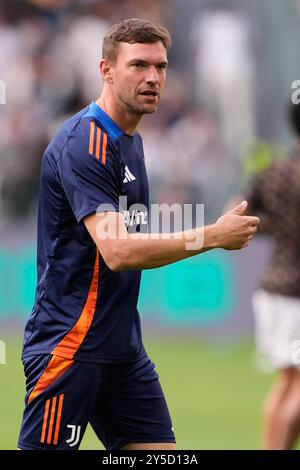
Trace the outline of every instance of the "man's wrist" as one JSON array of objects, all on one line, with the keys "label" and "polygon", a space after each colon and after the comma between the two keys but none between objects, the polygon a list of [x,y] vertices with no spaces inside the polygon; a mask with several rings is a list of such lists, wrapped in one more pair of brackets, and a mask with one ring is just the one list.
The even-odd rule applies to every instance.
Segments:
[{"label": "man's wrist", "polygon": [[204,248],[207,249],[221,248],[220,232],[218,227],[216,223],[204,227]]}]

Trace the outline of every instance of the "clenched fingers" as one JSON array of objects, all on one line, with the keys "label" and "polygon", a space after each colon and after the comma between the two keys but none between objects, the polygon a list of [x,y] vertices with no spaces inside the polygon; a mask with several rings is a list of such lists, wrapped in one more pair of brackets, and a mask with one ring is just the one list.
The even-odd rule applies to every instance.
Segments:
[{"label": "clenched fingers", "polygon": [[260,221],[259,217],[253,216],[248,216],[247,218],[250,224],[250,225],[257,226],[259,225]]},{"label": "clenched fingers", "polygon": [[258,227],[256,226],[251,226],[249,229],[249,234],[252,235],[256,233],[258,229]]}]

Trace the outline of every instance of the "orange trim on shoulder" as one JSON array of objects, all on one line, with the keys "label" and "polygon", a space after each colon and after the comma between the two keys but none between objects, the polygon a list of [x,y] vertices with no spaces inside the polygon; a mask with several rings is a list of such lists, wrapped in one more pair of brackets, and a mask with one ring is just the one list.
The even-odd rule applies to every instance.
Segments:
[{"label": "orange trim on shoulder", "polygon": [[46,427],[47,427],[48,416],[50,403],[50,399],[48,399],[46,403],[45,408],[44,416],[42,430],[40,442],[43,443],[45,442]]},{"label": "orange trim on shoulder", "polygon": [[55,431],[53,444],[57,446],[60,427],[61,418],[63,403],[64,398],[64,394],[61,394],[59,398],[58,410],[57,415]]},{"label": "orange trim on shoulder", "polygon": [[95,128],[95,124],[92,120],[90,123],[90,130],[89,147],[89,154],[92,155],[93,155],[94,142]]},{"label": "orange trim on shoulder", "polygon": [[101,130],[98,126],[97,128],[97,132],[96,143],[96,151],[95,155],[96,159],[99,159],[100,157],[100,142]]},{"label": "orange trim on shoulder", "polygon": [[43,392],[63,374],[67,370],[71,367],[74,362],[73,360],[62,358],[64,357],[53,356],[45,370],[37,382],[35,386],[28,399],[28,404],[35,398]]},{"label": "orange trim on shoulder", "polygon": [[86,336],[93,320],[97,302],[99,278],[99,251],[96,249],[96,257],[94,265],[93,277],[90,286],[86,302],[77,322],[56,347],[52,350],[51,354],[59,355],[68,359],[72,359],[80,347]]},{"label": "orange trim on shoulder", "polygon": [[106,165],[106,159],[107,143],[107,134],[103,133],[103,137],[102,154],[102,164]]}]

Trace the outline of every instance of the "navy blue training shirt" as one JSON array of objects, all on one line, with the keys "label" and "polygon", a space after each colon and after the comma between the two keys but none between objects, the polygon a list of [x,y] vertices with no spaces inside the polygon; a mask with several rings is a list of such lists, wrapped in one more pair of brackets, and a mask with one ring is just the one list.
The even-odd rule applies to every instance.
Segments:
[{"label": "navy blue training shirt", "polygon": [[117,272],[111,271],[105,263],[85,226],[83,218],[95,212],[101,204],[109,205],[107,209],[119,211],[125,208],[119,205],[119,196],[127,197],[127,208],[135,204],[142,204],[146,208],[139,210],[137,206],[124,215],[129,229],[143,229],[147,224],[147,208],[149,204],[149,192],[141,136],[136,132],[133,137],[125,134],[95,102],[65,122],[46,150],[42,159],[38,222],[38,281],[34,306],[25,328],[23,357],[47,353],[81,361],[110,362],[129,362],[144,354],[139,316],[137,306],[141,274],[140,270]]}]

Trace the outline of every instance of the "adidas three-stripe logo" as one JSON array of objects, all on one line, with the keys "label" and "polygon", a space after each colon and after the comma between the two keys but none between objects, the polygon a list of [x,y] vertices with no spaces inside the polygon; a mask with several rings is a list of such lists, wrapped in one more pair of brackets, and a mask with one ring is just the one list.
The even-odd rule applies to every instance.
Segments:
[{"label": "adidas three-stripe logo", "polygon": [[130,171],[127,165],[125,167],[125,177],[123,181],[123,183],[126,183],[136,180],[136,178]]},{"label": "adidas three-stripe logo", "polygon": [[107,134],[101,129],[92,121],[90,123],[89,147],[89,154],[99,160],[101,159],[102,164],[106,165],[107,142]]},{"label": "adidas three-stripe logo", "polygon": [[58,441],[61,419],[64,398],[64,394],[60,394],[59,397],[55,396],[51,398],[46,401],[43,422],[41,435],[40,442],[45,444],[46,443],[49,445],[57,445]]}]

